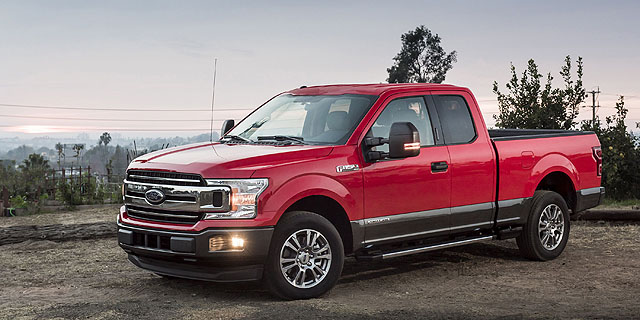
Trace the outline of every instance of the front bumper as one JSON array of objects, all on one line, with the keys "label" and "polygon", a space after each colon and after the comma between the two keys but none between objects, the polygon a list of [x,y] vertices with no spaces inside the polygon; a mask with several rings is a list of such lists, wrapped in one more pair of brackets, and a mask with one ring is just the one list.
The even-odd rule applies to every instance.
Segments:
[{"label": "front bumper", "polygon": [[[118,222],[118,243],[129,255],[129,260],[137,266],[155,273],[184,278],[212,281],[249,281],[261,279],[263,269],[267,256],[274,227],[220,229],[212,228],[197,232],[171,231],[148,228],[142,228],[125,224]],[[221,237],[225,239],[236,237],[244,238],[244,246],[243,250],[209,251],[209,240],[213,237]]]}]

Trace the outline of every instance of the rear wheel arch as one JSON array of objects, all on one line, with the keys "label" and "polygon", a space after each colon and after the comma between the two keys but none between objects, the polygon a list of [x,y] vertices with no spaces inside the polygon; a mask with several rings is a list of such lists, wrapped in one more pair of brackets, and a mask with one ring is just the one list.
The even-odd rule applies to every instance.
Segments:
[{"label": "rear wheel arch", "polygon": [[560,171],[553,171],[546,174],[540,181],[536,187],[535,191],[542,190],[553,191],[561,195],[567,204],[568,207],[575,213],[576,208],[577,204],[576,190],[575,185],[571,177],[564,172]]},{"label": "rear wheel arch", "polygon": [[[570,230],[570,223],[567,205],[562,196],[553,191],[545,190],[539,190],[534,193],[532,205],[528,213],[526,222],[522,231],[516,239],[517,244],[523,256],[531,260],[545,261],[553,259],[559,256],[564,250],[567,244]],[[546,247],[549,243],[548,241],[551,236],[556,240],[556,243],[551,242],[552,247]]]}]

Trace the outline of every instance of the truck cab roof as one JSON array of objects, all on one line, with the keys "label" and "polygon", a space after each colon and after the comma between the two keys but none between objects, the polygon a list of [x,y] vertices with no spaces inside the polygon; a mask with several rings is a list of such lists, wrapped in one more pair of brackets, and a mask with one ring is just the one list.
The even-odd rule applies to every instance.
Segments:
[{"label": "truck cab roof", "polygon": [[456,89],[467,90],[469,89],[447,84],[419,83],[399,83],[397,84],[382,83],[378,84],[346,84],[330,85],[303,87],[285,92],[296,95],[334,95],[351,94],[374,95],[378,96],[388,92],[395,91],[420,90],[449,90]]}]

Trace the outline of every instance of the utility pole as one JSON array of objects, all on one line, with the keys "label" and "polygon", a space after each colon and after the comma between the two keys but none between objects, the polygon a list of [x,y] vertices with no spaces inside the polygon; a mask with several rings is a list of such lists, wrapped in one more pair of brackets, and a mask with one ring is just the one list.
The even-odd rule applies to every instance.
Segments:
[{"label": "utility pole", "polygon": [[592,127],[595,127],[596,115],[596,94],[602,93],[601,92],[598,86],[598,90],[591,90],[593,91],[587,93],[593,94],[592,95]]}]

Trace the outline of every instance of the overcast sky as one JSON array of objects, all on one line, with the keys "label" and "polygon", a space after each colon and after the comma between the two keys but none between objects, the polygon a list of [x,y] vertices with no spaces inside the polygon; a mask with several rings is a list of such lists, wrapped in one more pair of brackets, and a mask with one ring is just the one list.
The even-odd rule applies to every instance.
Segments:
[{"label": "overcast sky", "polygon": [[[422,24],[442,36],[445,51],[458,50],[458,60],[444,82],[468,87],[476,94],[488,124],[493,124],[492,114],[498,111],[491,85],[496,79],[502,86],[509,77],[509,63],[513,62],[521,72],[529,58],[535,58],[544,74],[550,70],[557,77],[565,55],[584,57],[586,90],[601,88],[599,115],[612,114],[616,94],[625,94],[630,119],[640,121],[640,25],[638,1],[352,1],[269,1],[259,2],[237,1],[1,1],[0,9],[0,104],[101,108],[162,109],[208,109],[210,105],[214,56],[218,59],[215,119],[239,118],[275,94],[298,86],[341,83],[384,83],[393,58],[400,48],[400,35]],[[0,105],[0,137],[45,135],[39,131],[61,130],[74,135],[81,131],[115,131],[119,129],[162,129],[166,132],[122,132],[132,136],[193,135],[207,131],[209,115],[206,111],[172,112],[139,112],[20,108]],[[8,115],[33,117],[135,120],[123,121],[68,120],[13,118]],[[591,109],[583,109],[580,118],[590,117]],[[170,129],[203,130],[176,133]],[[138,121],[143,120],[169,120],[162,122]],[[25,134],[18,131],[33,131],[38,133]]]}]

